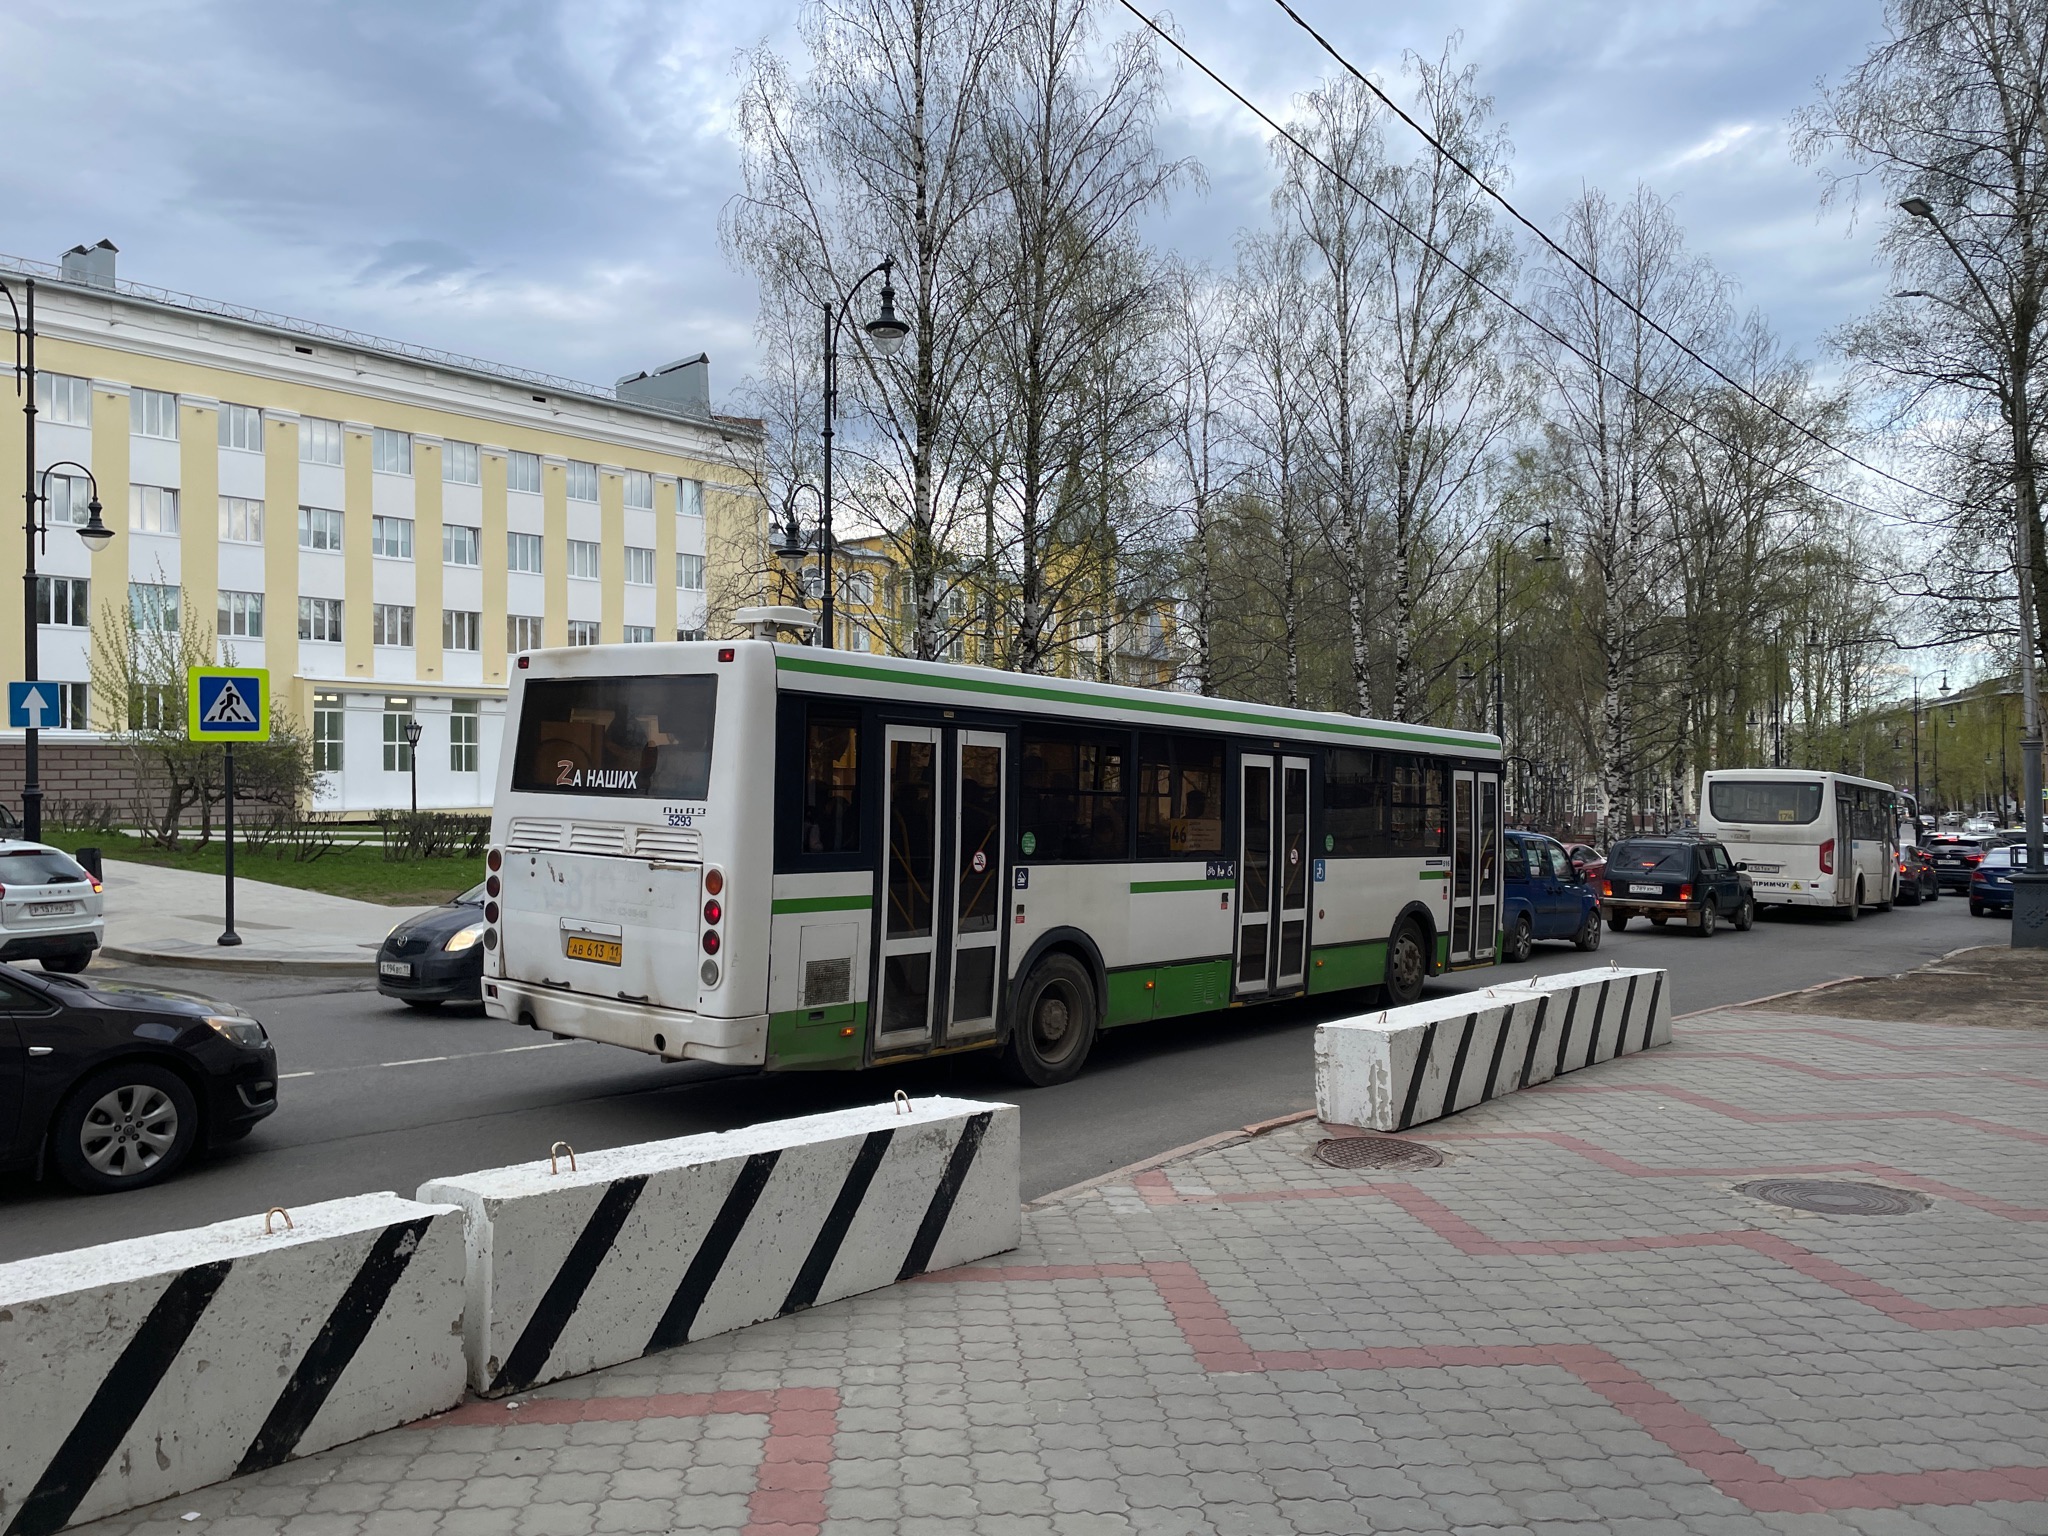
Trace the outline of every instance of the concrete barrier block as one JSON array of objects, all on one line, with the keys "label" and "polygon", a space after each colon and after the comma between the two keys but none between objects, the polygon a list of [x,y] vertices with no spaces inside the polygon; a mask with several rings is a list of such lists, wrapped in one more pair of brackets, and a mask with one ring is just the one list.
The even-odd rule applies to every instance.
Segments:
[{"label": "concrete barrier block", "polygon": [[1538,1054],[1537,1028],[1544,1001],[1537,996],[1507,987],[1483,993],[1424,1000],[1412,1005],[1324,1023],[1315,1032],[1316,1093],[1319,1118],[1327,1122],[1386,1131],[1405,1130],[1523,1086]]},{"label": "concrete barrier block", "polygon": [[435,1180],[421,1187],[420,1199],[456,1203],[465,1211],[468,1272],[465,1338],[471,1385],[486,1396],[513,1392],[1014,1248],[1022,1235],[1018,1112],[1014,1106],[932,1098],[768,1123],[740,1130],[611,1149],[582,1156],[576,1169],[540,1162]]},{"label": "concrete barrier block", "polygon": [[1600,967],[1554,975],[1519,979],[1514,987],[1547,999],[1543,1024],[1552,1044],[1539,1050],[1537,1070],[1528,1081],[1537,1082],[1619,1056],[1671,1042],[1670,1004],[1667,973],[1661,969]]},{"label": "concrete barrier block", "polygon": [[462,1399],[461,1315],[465,1269],[462,1218],[453,1207],[421,1204],[383,1192],[301,1208],[267,1236],[261,1216],[0,1265],[0,1532],[34,1536],[253,1471],[447,1409]]}]

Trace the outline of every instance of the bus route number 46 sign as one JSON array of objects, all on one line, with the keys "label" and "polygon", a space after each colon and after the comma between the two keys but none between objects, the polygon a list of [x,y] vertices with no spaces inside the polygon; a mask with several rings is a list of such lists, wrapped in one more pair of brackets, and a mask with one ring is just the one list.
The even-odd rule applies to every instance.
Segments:
[{"label": "bus route number 46 sign", "polygon": [[270,738],[269,674],[265,669],[194,667],[188,671],[188,739],[195,741],[264,741]]}]

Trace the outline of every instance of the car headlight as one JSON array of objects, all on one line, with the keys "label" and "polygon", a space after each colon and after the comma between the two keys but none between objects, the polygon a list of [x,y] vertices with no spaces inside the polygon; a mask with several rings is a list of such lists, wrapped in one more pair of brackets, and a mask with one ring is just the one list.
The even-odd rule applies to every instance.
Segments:
[{"label": "car headlight", "polygon": [[459,952],[467,950],[477,944],[485,932],[486,924],[480,921],[460,929],[447,940],[443,947],[445,952]]},{"label": "car headlight", "polygon": [[261,1023],[252,1019],[221,1016],[208,1016],[205,1022],[228,1040],[238,1045],[246,1047],[263,1047],[269,1044],[267,1033]]}]

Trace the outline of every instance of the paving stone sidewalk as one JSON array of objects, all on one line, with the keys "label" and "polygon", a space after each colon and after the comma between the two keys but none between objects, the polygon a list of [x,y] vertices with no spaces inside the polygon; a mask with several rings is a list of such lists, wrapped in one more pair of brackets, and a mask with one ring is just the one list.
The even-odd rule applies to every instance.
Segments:
[{"label": "paving stone sidewalk", "polygon": [[[1444,1166],[1401,1173],[1342,1172],[1310,1160],[1316,1125],[1297,1125],[1066,1197],[1027,1216],[1025,1246],[1001,1259],[694,1344],[503,1403],[486,1403],[82,1529],[99,1536],[177,1530],[220,1536],[579,1536],[586,1532],[717,1532],[761,1536],[1091,1536],[1415,1531],[1477,1533],[2048,1533],[2048,1033],[1749,1013],[1682,1019],[1674,1047],[1613,1062],[1413,1133],[1445,1154]],[[1927,1209],[1886,1219],[1807,1215],[1761,1202],[1735,1186],[1774,1174],[1844,1179],[1921,1193]]]}]

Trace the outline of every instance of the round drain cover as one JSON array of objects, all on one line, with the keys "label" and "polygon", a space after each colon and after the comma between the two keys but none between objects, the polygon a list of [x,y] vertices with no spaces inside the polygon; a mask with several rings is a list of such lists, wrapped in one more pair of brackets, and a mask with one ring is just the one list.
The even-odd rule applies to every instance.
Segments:
[{"label": "round drain cover", "polygon": [[1436,1148],[1417,1142],[1382,1136],[1349,1136],[1320,1140],[1311,1150],[1316,1160],[1329,1166],[1346,1169],[1408,1170],[1441,1166],[1444,1157]]},{"label": "round drain cover", "polygon": [[1882,1185],[1842,1181],[1787,1179],[1764,1179],[1737,1185],[1737,1191],[1779,1206],[1825,1215],[1848,1216],[1894,1216],[1926,1210],[1931,1203],[1928,1198],[1915,1192]]}]

